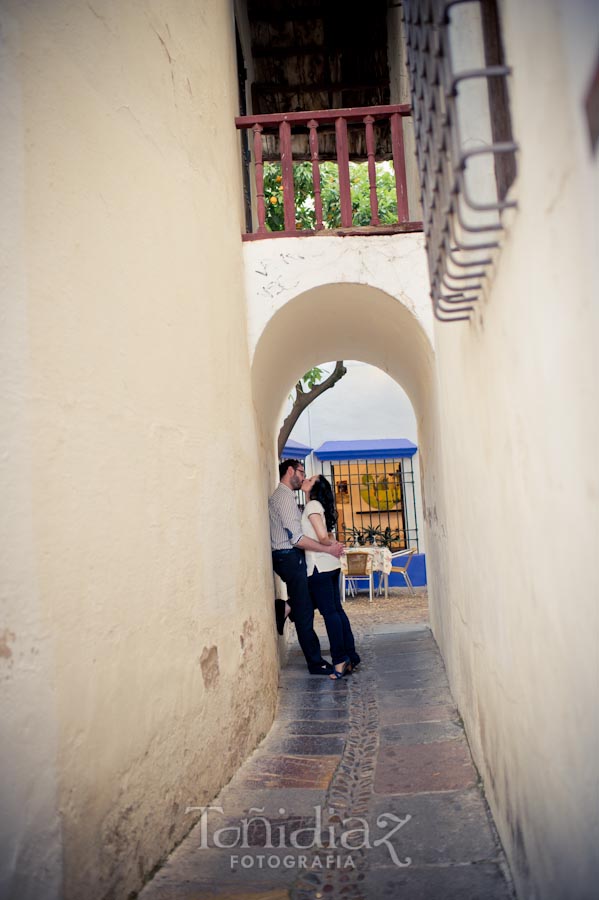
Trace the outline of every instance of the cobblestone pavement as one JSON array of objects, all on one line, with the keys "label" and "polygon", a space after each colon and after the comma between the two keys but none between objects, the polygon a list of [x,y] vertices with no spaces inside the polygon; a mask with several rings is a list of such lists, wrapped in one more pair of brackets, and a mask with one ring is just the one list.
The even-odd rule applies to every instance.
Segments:
[{"label": "cobblestone pavement", "polygon": [[[281,671],[279,709],[271,731],[144,890],[139,900],[367,900],[398,898],[416,900],[509,900],[513,897],[507,867],[447,683],[443,663],[427,623],[427,596],[421,588],[413,598],[405,590],[393,589],[388,600],[352,599],[346,604],[363,662],[355,673],[339,681],[308,675],[299,649],[292,645],[288,665]],[[317,615],[318,634],[325,633]]]}]

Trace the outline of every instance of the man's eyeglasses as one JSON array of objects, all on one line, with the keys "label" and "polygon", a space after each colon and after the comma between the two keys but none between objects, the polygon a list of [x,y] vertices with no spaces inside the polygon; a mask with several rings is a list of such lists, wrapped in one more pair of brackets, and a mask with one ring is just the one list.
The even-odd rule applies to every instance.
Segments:
[{"label": "man's eyeglasses", "polygon": [[299,474],[305,477],[306,474],[305,469],[301,468],[296,468],[295,471]]}]

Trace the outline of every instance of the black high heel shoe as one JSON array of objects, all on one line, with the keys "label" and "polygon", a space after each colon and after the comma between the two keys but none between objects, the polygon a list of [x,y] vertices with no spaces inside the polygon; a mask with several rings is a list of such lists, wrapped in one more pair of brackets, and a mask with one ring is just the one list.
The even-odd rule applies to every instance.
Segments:
[{"label": "black high heel shoe", "polygon": [[356,653],[355,654],[350,660],[351,670],[352,672],[356,670],[360,664],[361,660],[360,656]]},{"label": "black high heel shoe", "polygon": [[275,599],[275,611],[277,631],[279,635],[283,635],[285,622],[288,617],[285,612],[286,601],[279,599]]},{"label": "black high heel shoe", "polygon": [[309,666],[308,670],[311,675],[330,675],[334,671],[334,667],[330,663],[325,660],[324,659],[321,663],[315,666]]}]

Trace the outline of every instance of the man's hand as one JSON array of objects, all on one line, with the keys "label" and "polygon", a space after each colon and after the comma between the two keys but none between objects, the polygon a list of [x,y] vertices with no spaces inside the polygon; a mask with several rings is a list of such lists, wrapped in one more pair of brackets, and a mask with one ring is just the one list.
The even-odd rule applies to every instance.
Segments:
[{"label": "man's hand", "polygon": [[337,559],[345,552],[345,545],[337,541],[333,541],[327,548],[327,551]]}]

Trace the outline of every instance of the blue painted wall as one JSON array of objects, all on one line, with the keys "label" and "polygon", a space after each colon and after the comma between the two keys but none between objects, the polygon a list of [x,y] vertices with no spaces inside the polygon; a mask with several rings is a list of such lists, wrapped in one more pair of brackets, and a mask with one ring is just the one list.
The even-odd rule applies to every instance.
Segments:
[{"label": "blue painted wall", "polygon": [[[426,567],[425,554],[415,554],[412,558],[408,570],[408,574],[414,587],[427,585],[426,574]],[[406,582],[401,574],[392,572],[389,576],[389,587],[406,587]],[[403,559],[398,560],[398,565],[403,565]]]}]

